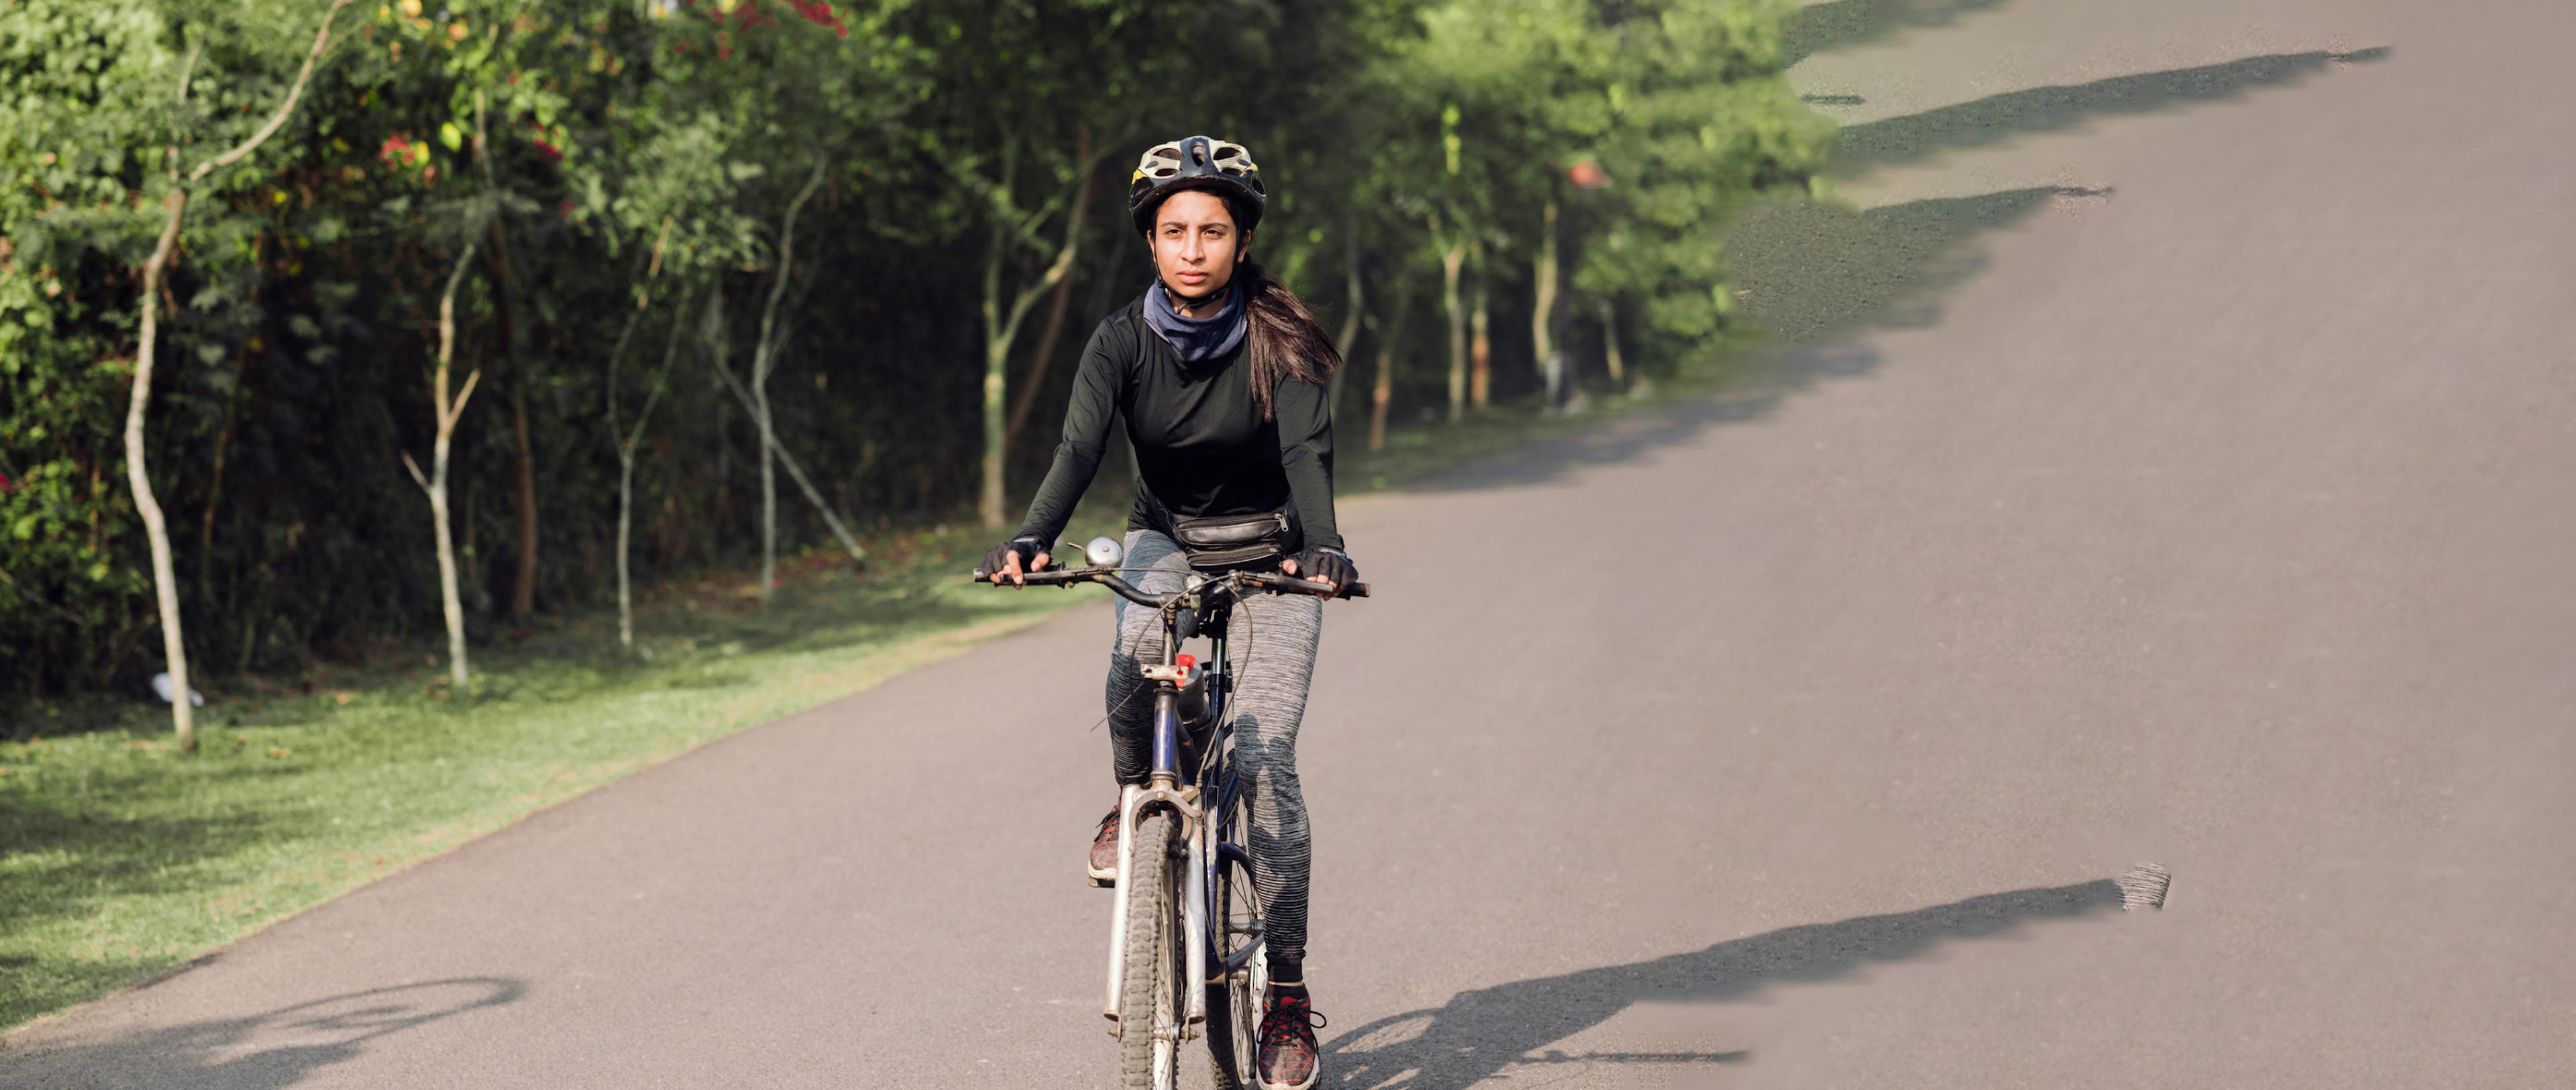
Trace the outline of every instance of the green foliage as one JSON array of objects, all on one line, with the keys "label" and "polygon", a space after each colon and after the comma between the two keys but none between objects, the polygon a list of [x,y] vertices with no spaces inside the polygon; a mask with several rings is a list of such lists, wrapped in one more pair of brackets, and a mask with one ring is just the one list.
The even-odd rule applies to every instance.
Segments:
[{"label": "green foliage", "polygon": [[[784,275],[797,334],[777,383],[780,434],[837,508],[861,528],[946,521],[972,505],[981,450],[983,301],[1022,291],[1054,260],[1083,171],[1095,171],[1063,331],[1009,470],[1023,486],[1041,469],[1083,333],[1147,277],[1123,210],[1129,164],[1150,143],[1197,131],[1242,141],[1259,153],[1274,196],[1254,251],[1339,325],[1345,265],[1357,260],[1377,323],[1350,358],[1436,359],[1439,247],[1477,241],[1495,308],[1497,390],[1528,391],[1528,277],[1543,203],[1559,199],[1572,286],[1632,319],[1631,366],[1667,370],[1730,323],[1721,232],[1750,200],[1803,189],[1830,137],[1778,77],[1790,0],[1229,0],[1180,6],[1132,0],[365,0],[346,9],[299,108],[259,151],[193,182],[169,281],[148,439],[156,490],[169,514],[192,657],[214,692],[245,672],[294,671],[438,628],[424,507],[398,456],[427,449],[437,294],[464,244],[505,241],[508,277],[487,246],[458,300],[457,368],[488,383],[459,427],[452,484],[472,634],[490,641],[527,622],[499,610],[515,565],[513,409],[524,404],[541,521],[540,609],[583,608],[612,586],[616,466],[605,423],[609,354],[640,305],[631,344],[660,346],[686,300],[720,287],[731,329],[753,329],[768,288]],[[176,174],[241,143],[281,102],[312,41],[324,0],[138,0],[128,4],[0,3],[0,695],[133,686],[159,668],[148,569],[121,448],[140,276]],[[635,562],[646,579],[734,561],[756,548],[752,433],[690,339],[639,455]],[[818,165],[827,182],[801,222],[796,269],[776,268],[778,214]],[[1406,362],[1395,386],[1399,413],[1439,400],[1437,367]],[[791,542],[820,534],[801,507],[781,509]],[[1575,163],[1598,163],[1608,188],[1567,187]],[[1034,351],[1034,316],[1012,351]]]},{"label": "green foliage", "polygon": [[1590,293],[1637,301],[1651,331],[1684,341],[1707,336],[1723,324],[1732,309],[1720,240],[1746,203],[1767,193],[1804,194],[1808,178],[1821,169],[1834,132],[1831,123],[1802,109],[1783,81],[1747,77],[1778,70],[1785,19],[1795,10],[1787,0],[1713,6],[1673,4],[1615,27],[1627,72],[1605,89],[1610,118],[1597,152],[1613,183],[1590,212],[1602,226],[1578,267],[1576,286]]}]

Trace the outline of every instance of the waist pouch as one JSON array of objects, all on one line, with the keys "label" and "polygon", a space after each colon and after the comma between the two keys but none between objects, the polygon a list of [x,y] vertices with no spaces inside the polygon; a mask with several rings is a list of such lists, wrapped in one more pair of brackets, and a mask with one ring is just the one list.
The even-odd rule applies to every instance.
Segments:
[{"label": "waist pouch", "polygon": [[1171,536],[1188,555],[1192,568],[1204,571],[1222,571],[1264,564],[1274,564],[1299,548],[1302,535],[1294,517],[1285,509],[1247,514],[1171,518]]}]

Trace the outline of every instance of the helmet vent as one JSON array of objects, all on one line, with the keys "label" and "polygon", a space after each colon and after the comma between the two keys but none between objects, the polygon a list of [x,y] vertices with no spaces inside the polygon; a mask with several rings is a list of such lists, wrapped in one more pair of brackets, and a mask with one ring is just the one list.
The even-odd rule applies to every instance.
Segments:
[{"label": "helmet vent", "polygon": [[1200,134],[1147,148],[1129,181],[1129,210],[1140,232],[1151,233],[1150,211],[1171,193],[1184,188],[1213,189],[1233,207],[1241,228],[1248,233],[1258,223],[1267,191],[1249,150],[1240,144]]}]

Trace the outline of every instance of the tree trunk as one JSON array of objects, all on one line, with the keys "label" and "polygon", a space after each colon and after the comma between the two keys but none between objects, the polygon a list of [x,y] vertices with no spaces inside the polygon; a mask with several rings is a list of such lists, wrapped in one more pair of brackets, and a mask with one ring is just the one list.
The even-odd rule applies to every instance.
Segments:
[{"label": "tree trunk", "polygon": [[443,431],[434,442],[432,477],[427,487],[433,515],[437,554],[442,586],[442,607],[449,641],[451,695],[460,698],[470,695],[465,634],[457,566],[452,542],[451,519],[448,503],[447,479],[450,445],[450,436]]},{"label": "tree trunk", "polygon": [[1536,297],[1532,320],[1533,342],[1540,368],[1545,404],[1552,408],[1561,404],[1565,377],[1562,357],[1558,354],[1553,339],[1553,317],[1559,289],[1559,268],[1557,235],[1558,205],[1552,196],[1544,206],[1541,252],[1535,269]]},{"label": "tree trunk", "polygon": [[1442,252],[1444,306],[1448,320],[1449,366],[1447,395],[1448,419],[1454,423],[1462,418],[1465,402],[1468,369],[1467,316],[1461,297],[1461,277],[1467,250],[1463,242]]},{"label": "tree trunk", "polygon": [[1010,361],[1010,344],[1005,340],[988,340],[984,345],[984,481],[976,492],[976,515],[990,532],[1002,527],[1002,444],[1002,427],[1007,421],[1002,415],[1002,370]]},{"label": "tree trunk", "polygon": [[[136,364],[124,437],[129,485],[145,525],[152,562],[168,672],[171,676],[174,731],[181,751],[193,753],[197,744],[193,729],[193,709],[175,581],[175,569],[164,515],[150,486],[144,439],[157,339],[158,308],[164,273],[183,221],[188,195],[176,178],[164,202],[167,213],[166,225],[146,266],[142,290]],[[275,133],[291,115],[326,48],[336,15],[352,0],[333,0],[299,71],[284,100],[258,130],[234,148],[197,164],[187,176],[188,183],[200,180],[215,169],[243,159]],[[184,102],[188,83],[183,78],[177,96]]]},{"label": "tree trunk", "polygon": [[[770,436],[766,446],[813,506],[818,515],[850,554],[854,561],[864,562],[866,553],[855,537],[827,503],[790,451]],[[751,397],[749,390],[734,376],[719,363],[719,378],[734,393],[736,401],[749,405]]]},{"label": "tree trunk", "polygon": [[185,190],[175,185],[165,199],[165,227],[144,270],[137,355],[124,435],[128,482],[148,537],[167,671],[170,676],[174,728],[181,751],[195,751],[191,695],[172,551],[163,512],[151,487],[146,459],[145,427],[155,363],[159,298],[162,277],[182,224],[187,198]]},{"label": "tree trunk", "polygon": [[[225,411],[225,421],[216,439],[212,461],[206,502],[201,521],[200,555],[212,555],[211,540],[218,514],[228,459],[228,452],[238,421],[239,411],[228,396]],[[236,366],[233,378],[233,388],[237,392],[243,389],[251,353],[236,352]],[[207,601],[212,602],[212,590],[201,587],[201,593]]]},{"label": "tree trunk", "polygon": [[1364,297],[1358,240],[1345,217],[1347,298],[1346,311],[1334,345],[1344,355],[1343,366],[1335,369],[1328,379],[1328,420],[1337,417],[1339,400],[1350,362],[1349,355],[1355,345],[1364,311]]},{"label": "tree trunk", "polygon": [[[1005,460],[1031,409],[1064,325],[1073,279],[1069,274],[1056,278],[1049,310],[1026,367],[1021,385],[1015,396],[1003,430]],[[1065,236],[1057,260],[1069,269],[1075,260],[1085,210],[1095,187],[1097,171],[1093,168],[1097,157],[1087,125],[1076,126],[1079,181],[1067,215]]]},{"label": "tree trunk", "polygon": [[618,589],[620,646],[631,649],[633,645],[633,636],[630,561],[630,538],[634,449],[630,446],[621,450],[616,572]]},{"label": "tree trunk", "polygon": [[775,450],[777,445],[773,424],[773,416],[764,385],[755,380],[752,390],[752,411],[760,438],[759,458],[761,501],[762,560],[760,574],[760,597],[764,604],[771,598],[775,588],[776,520],[775,487]]},{"label": "tree trunk", "polygon": [[1480,246],[1474,254],[1480,274],[1473,288],[1470,321],[1470,401],[1473,407],[1481,410],[1489,406],[1491,366],[1490,318],[1487,267]]},{"label": "tree trunk", "polygon": [[709,392],[713,409],[716,446],[713,507],[718,525],[729,525],[733,510],[731,483],[730,400],[715,395],[727,389],[729,373],[721,328],[723,303],[721,283],[710,290],[708,316],[700,330],[714,367],[720,377]]},{"label": "tree trunk", "polygon": [[442,295],[439,310],[439,346],[431,385],[436,423],[431,472],[424,474],[406,451],[403,455],[404,464],[431,502],[441,583],[443,611],[449,638],[451,694],[460,698],[470,695],[469,672],[460,585],[452,534],[448,489],[448,472],[454,428],[478,383],[481,371],[472,372],[451,401],[448,387],[455,335],[454,305],[457,292],[474,255],[475,247],[470,242],[457,261]]},{"label": "tree trunk", "polygon": [[1377,367],[1372,391],[1369,435],[1370,449],[1375,451],[1383,448],[1391,409],[1396,365],[1404,344],[1403,339],[1413,298],[1411,293],[1398,291],[1393,294],[1393,312],[1385,324],[1371,323],[1377,355]]},{"label": "tree trunk", "polygon": [[1393,372],[1396,358],[1392,339],[1382,338],[1378,346],[1377,371],[1372,391],[1369,433],[1369,449],[1374,452],[1383,448],[1388,414],[1391,401]]},{"label": "tree trunk", "polygon": [[793,253],[796,221],[803,205],[821,185],[825,175],[823,163],[817,162],[806,184],[788,206],[781,226],[779,266],[763,316],[759,339],[755,347],[749,401],[761,443],[760,458],[762,505],[762,556],[760,597],[765,607],[775,589],[776,523],[774,452],[779,449],[774,426],[774,416],[766,391],[767,380],[774,371],[787,334],[777,320],[777,313],[793,271]]},{"label": "tree trunk", "polygon": [[513,504],[517,534],[517,561],[512,588],[510,609],[513,614],[524,616],[534,613],[533,595],[536,581],[539,531],[535,492],[535,466],[527,406],[525,376],[521,373],[511,385],[512,424],[516,448]]},{"label": "tree trunk", "polygon": [[687,311],[685,306],[675,309],[663,362],[632,431],[624,430],[619,421],[616,375],[623,352],[642,309],[639,305],[638,313],[630,316],[608,361],[607,411],[611,440],[620,462],[617,568],[620,645],[632,649],[633,637],[630,561],[632,482],[636,452],[653,411],[663,393],[677,356],[677,350]]},{"label": "tree trunk", "polygon": [[1622,390],[1626,389],[1623,355],[1617,325],[1617,312],[1615,302],[1605,298],[1598,305],[1603,334],[1606,367],[1613,385]]},{"label": "tree trunk", "polygon": [[[513,277],[501,221],[496,211],[486,226],[487,260],[495,318],[495,358],[500,361],[508,388],[515,454],[512,492],[516,545],[516,555],[508,609],[515,617],[533,614],[539,529],[535,493],[535,462],[526,401],[526,377],[520,363],[512,300]],[[474,156],[483,174],[487,191],[497,195],[501,192],[489,152],[484,96],[478,88],[475,98]]]},{"label": "tree trunk", "polygon": [[[718,287],[709,292],[709,308],[699,329],[720,387],[731,392],[734,400],[751,412],[754,401],[751,391],[731,370],[727,362],[722,327],[722,289]],[[815,506],[820,516],[856,561],[864,561],[865,552],[831,509],[822,502],[819,491],[815,489],[796,461],[770,431],[758,430],[764,450],[775,457]],[[719,431],[719,460],[727,456],[731,445]],[[724,400],[718,398],[719,424],[722,428]],[[721,477],[719,496],[723,495]]]},{"label": "tree trunk", "polygon": [[1036,299],[1068,275],[1074,251],[1069,247],[1059,252],[1057,259],[1039,281],[1019,293],[1005,315],[1000,304],[1000,273],[1006,252],[1006,240],[997,229],[987,264],[982,312],[986,329],[983,393],[984,446],[978,508],[984,529],[999,529],[1004,523],[1004,478],[1007,426],[1004,383],[1010,347],[1023,320]]}]

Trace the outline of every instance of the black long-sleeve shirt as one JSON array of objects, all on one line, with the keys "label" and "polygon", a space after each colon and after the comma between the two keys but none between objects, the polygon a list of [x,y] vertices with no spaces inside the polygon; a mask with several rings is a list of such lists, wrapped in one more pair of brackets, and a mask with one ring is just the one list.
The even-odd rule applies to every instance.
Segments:
[{"label": "black long-sleeve shirt", "polygon": [[1054,462],[1031,504],[1021,532],[1052,548],[1098,469],[1114,414],[1123,414],[1136,455],[1141,486],[1129,528],[1168,530],[1153,505],[1181,517],[1247,514],[1293,506],[1306,548],[1344,546],[1335,526],[1332,486],[1332,431],[1326,386],[1289,377],[1274,392],[1274,419],[1265,421],[1251,391],[1249,358],[1244,346],[1197,364],[1183,364],[1163,338],[1150,331],[1132,303],[1099,324],[1084,351]]}]

